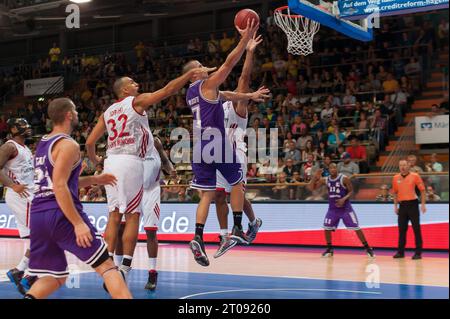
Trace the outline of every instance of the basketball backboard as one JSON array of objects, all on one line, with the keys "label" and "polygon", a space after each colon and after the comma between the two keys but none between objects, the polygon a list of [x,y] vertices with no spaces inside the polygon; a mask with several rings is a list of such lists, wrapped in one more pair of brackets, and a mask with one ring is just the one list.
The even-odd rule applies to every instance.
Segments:
[{"label": "basketball backboard", "polygon": [[335,0],[289,0],[288,4],[291,11],[297,14],[305,16],[350,37],[356,39],[363,41],[372,41],[372,28],[378,25],[377,20],[382,16],[397,15],[449,8],[449,0]]},{"label": "basketball backboard", "polygon": [[301,15],[318,22],[322,25],[326,26],[357,40],[364,41],[371,41],[373,38],[372,27],[369,21],[370,16],[367,16],[360,19],[359,23],[340,18],[337,2],[316,0],[289,0],[288,4],[291,11],[299,15]]}]

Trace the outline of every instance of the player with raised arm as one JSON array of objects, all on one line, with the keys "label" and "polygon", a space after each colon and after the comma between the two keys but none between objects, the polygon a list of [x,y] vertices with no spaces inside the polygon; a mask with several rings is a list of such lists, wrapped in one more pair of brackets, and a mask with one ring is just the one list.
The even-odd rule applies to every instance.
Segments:
[{"label": "player with raised arm", "polygon": [[317,189],[323,185],[326,185],[328,189],[329,199],[329,208],[324,221],[325,237],[327,245],[326,251],[321,255],[324,257],[331,257],[334,253],[332,245],[332,231],[336,230],[342,218],[345,228],[354,230],[366,250],[368,257],[375,257],[373,250],[368,244],[362,230],[360,229],[357,217],[350,202],[350,199],[353,194],[353,186],[349,178],[342,174],[338,174],[337,166],[334,162],[329,165],[329,176],[324,178],[322,176],[322,170],[318,169],[313,178],[308,186],[311,191]]},{"label": "player with raised arm", "polygon": [[[235,224],[232,230],[232,241],[226,240],[228,233],[228,205],[226,197],[231,192],[231,187],[219,171],[217,171],[217,181],[215,202],[220,228],[220,245],[214,257],[218,258],[238,243],[249,244],[255,240],[258,231],[262,224],[262,220],[256,217],[249,199],[244,198],[244,204],[243,209],[249,220],[248,230],[246,234],[243,233],[242,226],[239,219],[235,219]],[[247,108],[249,104],[247,101],[239,101],[235,103],[228,101],[223,103],[225,119],[225,127],[227,131],[227,135],[236,150],[237,156],[241,166],[244,178],[243,181],[246,182],[247,166],[247,146],[244,140],[245,138],[248,120],[248,112]],[[253,38],[247,44],[245,61],[236,92],[246,93],[250,91],[250,83],[255,49],[262,41],[262,37],[255,34]]]},{"label": "player with raised arm", "polygon": [[[6,187],[5,201],[7,206],[14,214],[20,238],[29,238],[29,217],[31,202],[33,198],[33,191],[34,173],[32,152],[25,144],[26,139],[31,137],[32,131],[30,126],[24,118],[11,118],[7,122],[10,133],[13,137],[0,147],[0,183]],[[22,279],[25,271],[28,267],[29,259],[29,249],[27,249],[19,264],[17,264],[15,268],[8,270],[7,275],[11,282],[17,286]]]},{"label": "player with raised arm", "polygon": [[93,185],[112,185],[116,184],[116,178],[110,174],[103,174],[85,177],[79,177],[81,168],[81,156],[79,146],[69,135],[78,124],[78,114],[75,109],[74,103],[68,98],[59,98],[52,101],[48,107],[48,115],[53,124],[53,129],[50,134],[43,137],[37,147],[34,160],[35,184],[35,196],[32,202],[30,226],[30,258],[28,274],[40,277],[25,295],[24,299],[39,299],[46,298],[64,284],[69,273],[65,251],[68,251],[90,266],[102,277],[113,298],[120,298],[127,299],[132,297],[122,276],[108,254],[106,245],[101,235],[90,222],[88,216],[84,211],[78,195],[78,189]]},{"label": "player with raised arm", "polygon": [[[263,101],[269,91],[264,88],[252,93],[224,92],[219,91],[219,87],[226,79],[243,54],[247,45],[259,28],[252,19],[244,30],[238,29],[241,39],[235,49],[229,54],[224,63],[217,71],[210,76],[206,73],[191,77],[191,84],[187,92],[186,99],[194,115],[194,139],[192,168],[194,175],[191,187],[202,192],[201,199],[196,212],[196,223],[194,239],[189,243],[196,262],[203,266],[209,266],[209,261],[203,244],[203,232],[210,205],[215,198],[216,180],[216,173],[218,169],[231,186],[231,205],[235,220],[242,219],[244,194],[242,185],[243,175],[241,165],[236,158],[236,153],[226,135],[224,123],[224,111],[221,103],[226,100],[238,101],[252,99],[258,101]],[[184,74],[194,68],[201,67],[201,63],[195,60],[187,63],[184,67]]]},{"label": "player with raised arm", "polygon": [[96,125],[86,141],[86,147],[89,158],[96,164],[102,159],[96,155],[95,144],[104,133],[108,133],[107,157],[104,163],[104,171],[115,175],[118,181],[116,186],[105,186],[109,212],[109,217],[104,236],[107,243],[110,256],[113,256],[118,237],[118,231],[124,214],[126,222],[122,238],[123,242],[123,257],[120,269],[124,274],[128,274],[131,269],[132,260],[137,240],[143,193],[144,159],[147,154],[148,150],[153,150],[153,137],[150,129],[146,112],[151,105],[158,103],[179,91],[189,80],[193,76],[215,70],[210,68],[194,68],[187,73],[171,81],[163,88],[152,93],[145,93],[139,94],[139,85],[132,79],[128,77],[122,77],[115,81],[113,88],[118,100],[107,109],[100,117]]}]

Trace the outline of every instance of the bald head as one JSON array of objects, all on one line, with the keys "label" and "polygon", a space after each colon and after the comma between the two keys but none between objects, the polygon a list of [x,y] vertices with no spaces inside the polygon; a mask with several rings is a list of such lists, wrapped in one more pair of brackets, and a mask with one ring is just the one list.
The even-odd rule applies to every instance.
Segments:
[{"label": "bald head", "polygon": [[184,74],[188,72],[193,69],[201,66],[201,63],[197,60],[191,60],[183,66],[182,73]]},{"label": "bald head", "polygon": [[119,97],[122,95],[122,91],[123,87],[127,84],[129,78],[127,77],[121,77],[116,80],[113,85],[113,90],[116,96]]},{"label": "bald head", "polygon": [[65,120],[67,113],[68,113],[75,110],[75,106],[71,99],[67,98],[57,98],[50,102],[49,106],[48,107],[48,116],[55,126],[56,125],[62,124]]}]

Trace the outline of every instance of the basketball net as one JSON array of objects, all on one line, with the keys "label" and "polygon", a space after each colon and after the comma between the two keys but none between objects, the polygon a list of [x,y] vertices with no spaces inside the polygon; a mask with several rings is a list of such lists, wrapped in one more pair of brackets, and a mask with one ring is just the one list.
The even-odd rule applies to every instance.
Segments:
[{"label": "basketball net", "polygon": [[[274,19],[276,23],[286,34],[288,41],[287,51],[291,54],[296,55],[303,55],[305,56],[313,53],[313,39],[315,34],[319,31],[320,23],[317,22],[303,16],[291,14],[290,10],[288,6],[284,6],[275,10],[274,15]],[[283,11],[287,11],[287,13],[283,13]]]}]

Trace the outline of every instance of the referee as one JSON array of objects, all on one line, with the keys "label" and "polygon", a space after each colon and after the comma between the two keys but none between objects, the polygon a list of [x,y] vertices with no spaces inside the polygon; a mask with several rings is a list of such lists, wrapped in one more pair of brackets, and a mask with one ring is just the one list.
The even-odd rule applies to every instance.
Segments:
[{"label": "referee", "polygon": [[410,172],[410,166],[407,160],[400,160],[399,163],[400,174],[395,175],[392,182],[394,195],[394,206],[395,212],[398,216],[399,241],[398,246],[398,251],[394,256],[394,258],[404,258],[404,256],[408,226],[410,220],[414,231],[416,248],[415,253],[412,259],[416,260],[421,259],[422,247],[422,239],[420,223],[420,219],[419,204],[415,190],[417,187],[421,193],[421,209],[422,213],[426,213],[426,195],[424,183],[420,176],[416,173]]}]

